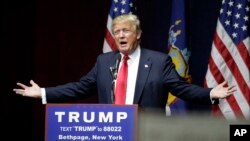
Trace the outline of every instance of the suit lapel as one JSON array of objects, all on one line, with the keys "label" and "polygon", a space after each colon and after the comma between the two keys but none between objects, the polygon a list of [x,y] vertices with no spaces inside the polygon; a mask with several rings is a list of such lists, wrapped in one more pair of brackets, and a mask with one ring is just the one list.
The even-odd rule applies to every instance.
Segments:
[{"label": "suit lapel", "polygon": [[135,91],[134,102],[133,102],[134,104],[138,103],[142,94],[143,89],[146,82],[151,68],[151,64],[152,64],[150,60],[150,57],[146,55],[146,53],[144,49],[142,47],[141,52],[141,53],[139,65],[137,78],[136,83]]},{"label": "suit lapel", "polygon": [[112,86],[112,81],[113,79],[112,74],[110,68],[113,67],[114,69],[115,65],[116,59],[115,57],[117,53],[119,53],[118,51],[114,51],[114,53],[110,54],[113,56],[111,57],[112,59],[107,61],[107,63],[109,64],[108,67],[109,74],[108,72],[107,78],[104,83],[108,84],[106,85],[107,89],[106,90],[108,103],[112,104],[111,98],[112,90],[113,89]]}]

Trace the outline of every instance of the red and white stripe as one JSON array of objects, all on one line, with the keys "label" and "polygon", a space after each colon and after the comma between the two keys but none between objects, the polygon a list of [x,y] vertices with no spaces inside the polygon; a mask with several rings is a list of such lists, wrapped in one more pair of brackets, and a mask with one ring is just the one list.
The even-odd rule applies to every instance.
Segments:
[{"label": "red and white stripe", "polygon": [[249,36],[245,39],[240,44],[236,46],[231,39],[218,19],[217,27],[212,46],[211,56],[210,56],[208,68],[206,75],[206,79],[205,84],[208,87],[214,87],[225,80],[228,81],[228,85],[235,85],[237,90],[233,95],[225,99],[221,99],[219,105],[213,105],[212,110],[214,115],[223,115],[227,119],[231,120],[235,120],[239,118],[250,119],[250,38]]},{"label": "red and white stripe", "polygon": [[103,53],[105,53],[116,49],[115,41],[113,37],[111,27],[112,23],[112,19],[110,15],[109,14],[107,24],[107,28],[106,30],[104,42],[103,49]]}]

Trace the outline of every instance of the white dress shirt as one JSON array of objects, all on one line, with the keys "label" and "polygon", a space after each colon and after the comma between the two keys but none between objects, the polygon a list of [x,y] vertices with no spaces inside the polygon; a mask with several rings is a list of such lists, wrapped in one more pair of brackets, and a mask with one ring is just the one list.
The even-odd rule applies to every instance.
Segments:
[{"label": "white dress shirt", "polygon": [[[140,53],[141,53],[140,50],[141,50],[140,47],[137,47],[135,51],[133,53],[128,55],[129,57],[128,61],[127,59],[128,69],[128,75],[127,84],[126,95],[126,99],[125,104],[129,104],[127,105],[133,104],[135,89],[136,82],[138,70],[139,65]],[[119,67],[119,69],[120,69],[122,62],[121,60]],[[122,53],[121,56],[122,54],[121,58],[123,58],[124,55]]]}]

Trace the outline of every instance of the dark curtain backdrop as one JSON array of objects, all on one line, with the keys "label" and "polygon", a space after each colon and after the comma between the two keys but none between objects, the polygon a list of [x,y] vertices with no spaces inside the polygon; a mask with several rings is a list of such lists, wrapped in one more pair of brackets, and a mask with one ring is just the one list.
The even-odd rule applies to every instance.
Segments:
[{"label": "dark curtain backdrop", "polygon": [[[98,54],[102,53],[102,48],[107,18],[111,1],[107,0],[26,0],[19,1],[2,0],[1,3],[1,53],[0,57],[1,65],[1,76],[0,80],[1,96],[1,106],[2,124],[6,124],[2,128],[6,134],[1,135],[13,140],[38,141],[44,141],[45,119],[45,106],[41,104],[41,100],[26,98],[13,94],[12,89],[16,87],[16,82],[22,82],[28,85],[31,78],[42,87],[52,86],[78,80],[81,76],[86,74],[92,67]],[[188,0],[188,20],[189,42],[191,47],[190,70],[193,79],[193,83],[198,85],[203,86],[204,78],[206,71],[211,48],[212,40],[215,29],[220,6],[220,1],[216,0]],[[141,20],[143,32],[142,39],[142,46],[148,48],[160,51],[166,52],[168,36],[169,20],[171,5],[170,0],[137,0],[138,15]],[[94,96],[77,102],[93,103],[97,102],[97,98]],[[207,107],[190,106],[195,110]],[[9,132],[14,136],[6,136]]]}]

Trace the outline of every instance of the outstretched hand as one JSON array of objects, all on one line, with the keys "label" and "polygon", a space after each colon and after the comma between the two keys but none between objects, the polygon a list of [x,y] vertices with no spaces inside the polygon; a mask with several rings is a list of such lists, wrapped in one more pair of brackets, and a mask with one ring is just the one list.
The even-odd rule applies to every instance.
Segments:
[{"label": "outstretched hand", "polygon": [[228,83],[225,81],[224,82],[218,85],[211,90],[211,98],[217,99],[220,98],[220,99],[225,98],[233,94],[236,90],[234,85],[232,86],[224,86]]},{"label": "outstretched hand", "polygon": [[17,94],[28,97],[39,98],[41,98],[41,88],[32,80],[30,80],[30,82],[31,86],[27,86],[23,84],[18,82],[17,85],[21,87],[22,88],[16,89],[18,88],[12,90]]}]

